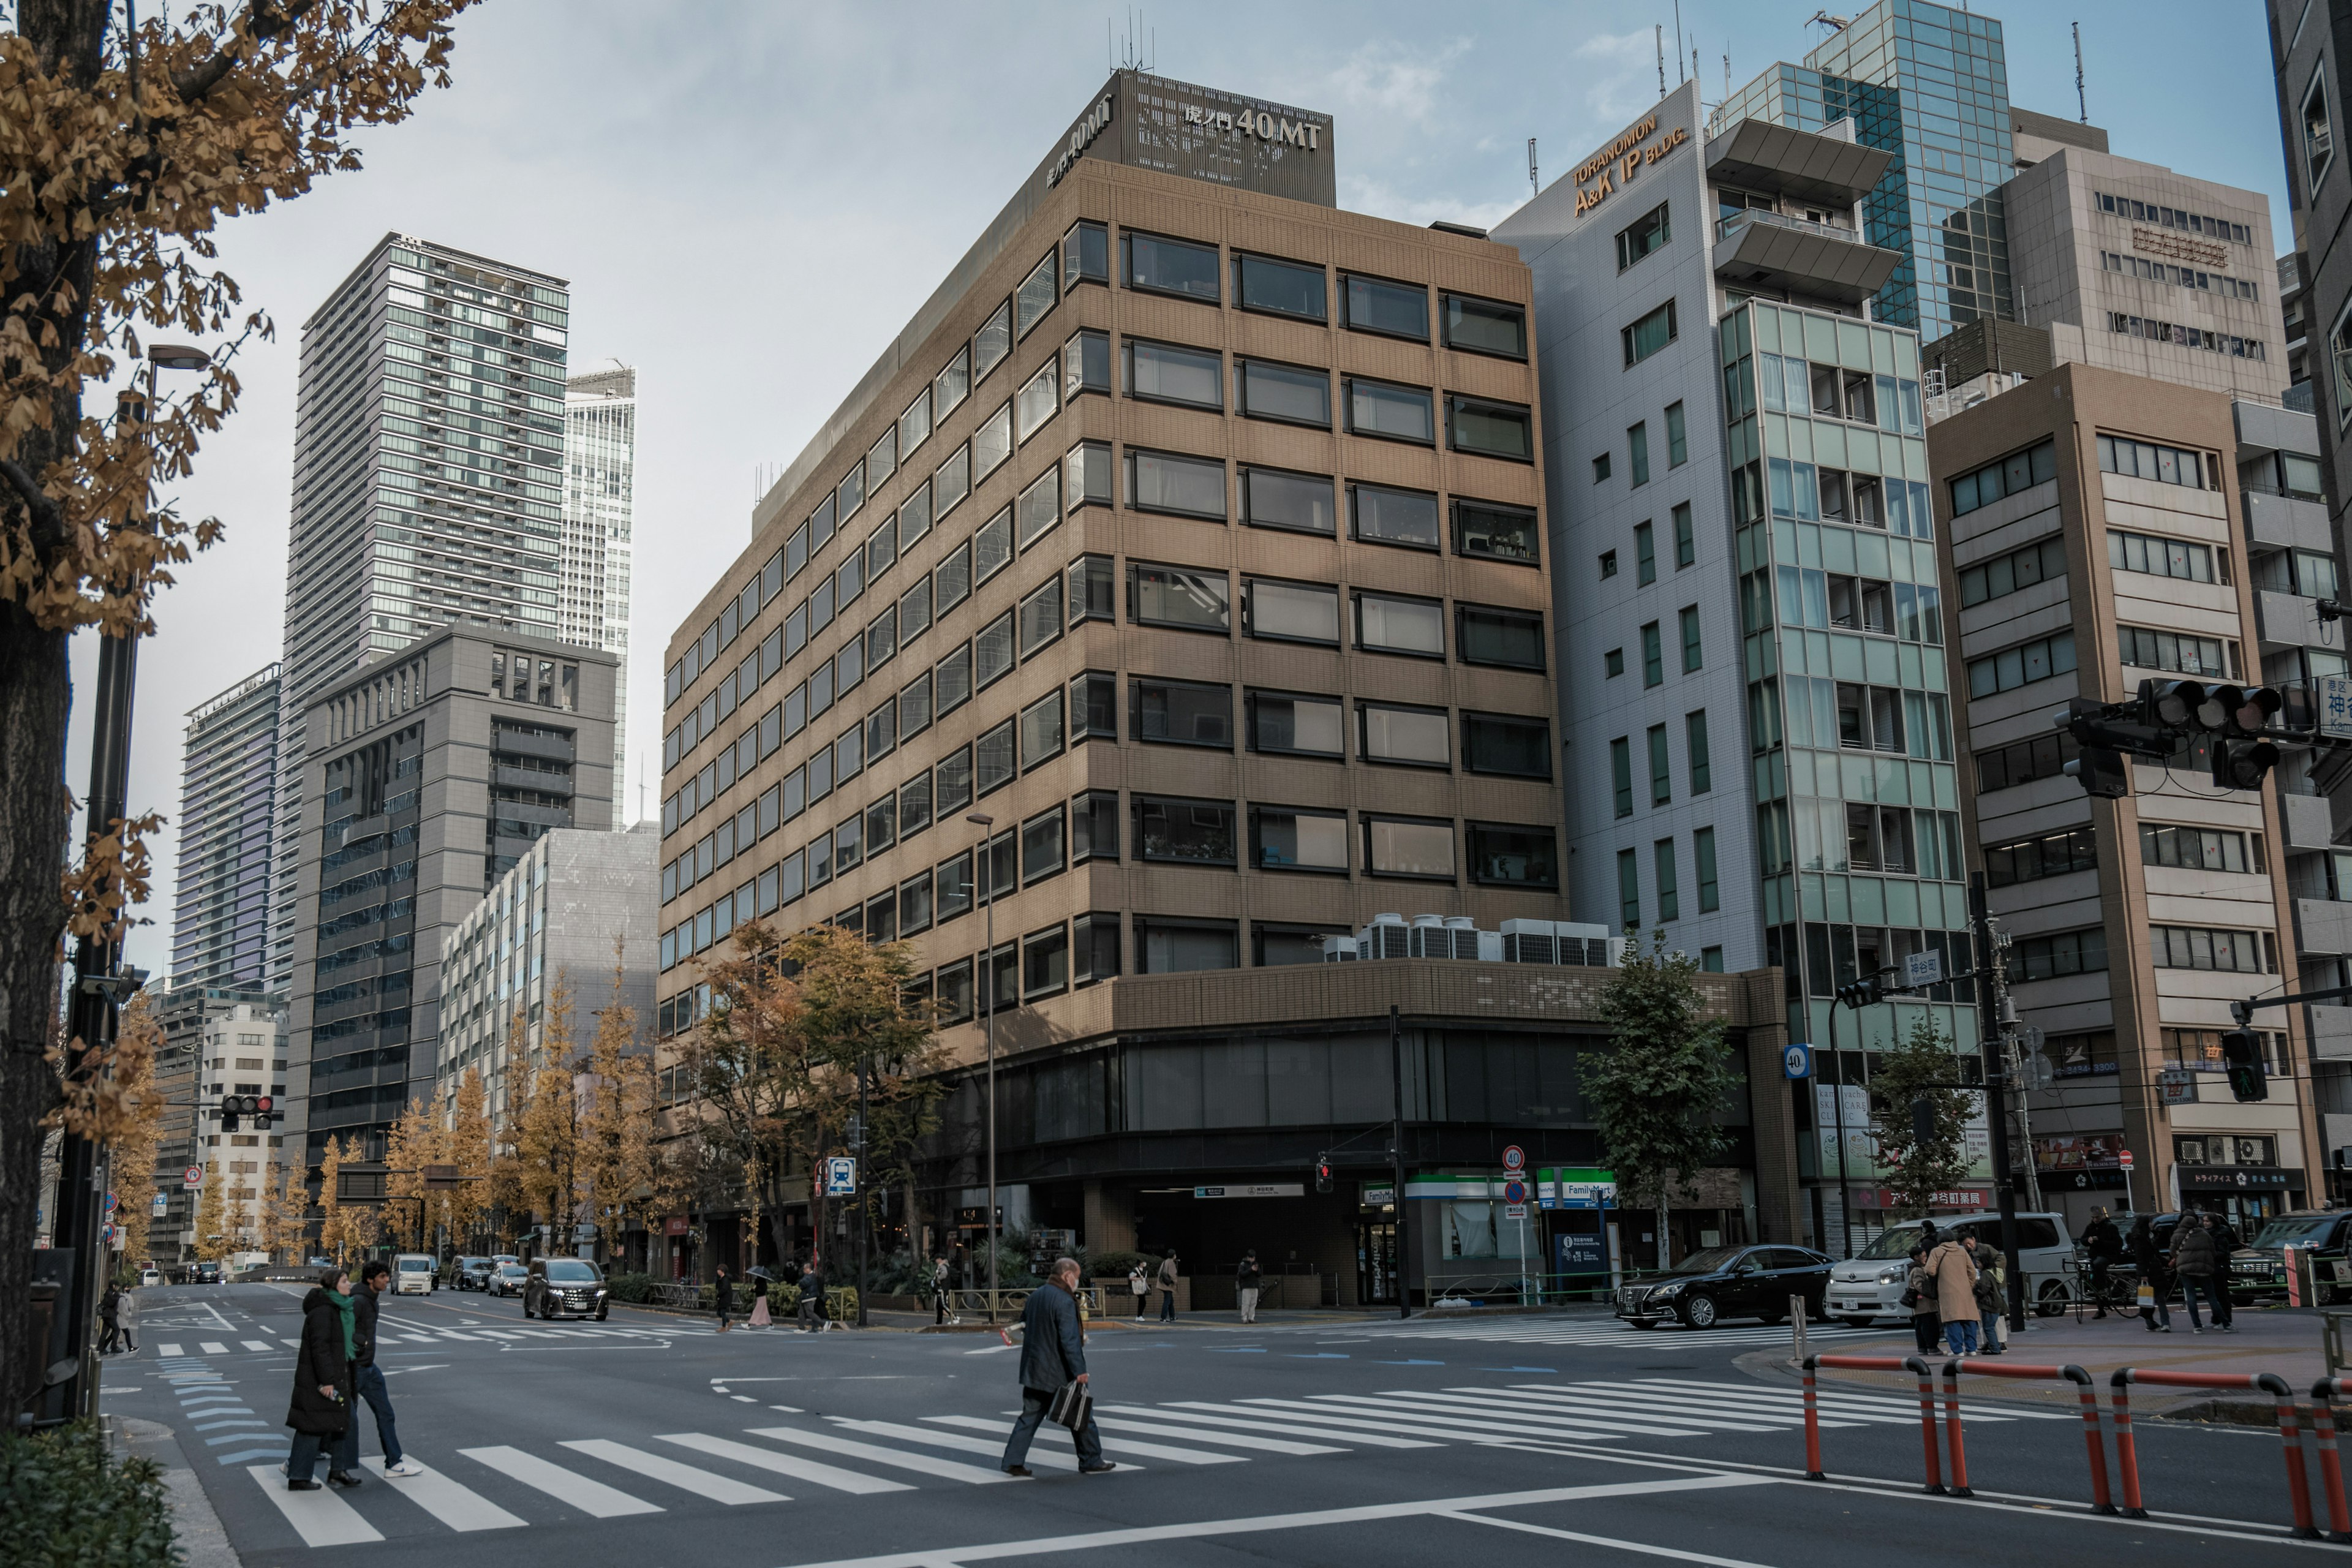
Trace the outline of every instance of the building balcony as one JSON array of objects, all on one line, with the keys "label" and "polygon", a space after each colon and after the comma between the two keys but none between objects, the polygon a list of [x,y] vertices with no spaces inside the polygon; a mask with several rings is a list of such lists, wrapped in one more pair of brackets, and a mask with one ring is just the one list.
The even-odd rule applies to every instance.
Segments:
[{"label": "building balcony", "polygon": [[568,796],[572,791],[572,777],[569,770],[561,773],[498,762],[493,764],[491,782],[495,784]]},{"label": "building balcony", "polygon": [[2322,795],[2294,794],[2283,789],[2277,795],[2282,826],[2288,850],[2326,850],[2333,845],[2333,809],[2329,799]]},{"label": "building balcony", "polygon": [[2242,502],[2250,540],[2257,545],[2273,548],[2297,548],[2326,552],[2333,551],[2325,501],[2319,499],[2288,495],[2268,488],[2242,485]]},{"label": "building balcony", "polygon": [[1775,193],[1801,202],[1845,209],[1864,199],[1883,177],[1894,156],[1891,152],[1757,119],[1738,121],[1709,139],[1706,152],[1709,181],[1748,191]]},{"label": "building balcony", "polygon": [[1750,209],[1717,222],[1715,273],[1727,286],[1753,290],[1777,290],[1856,306],[1872,296],[1892,275],[1901,261],[1896,252],[1872,244],[1856,230]]},{"label": "building balcony", "polygon": [[2352,1061],[2352,1006],[2315,1004],[2306,1007],[2313,1058],[2318,1060]]},{"label": "building balcony", "polygon": [[567,762],[575,761],[576,750],[572,739],[565,736],[526,733],[499,724],[493,728],[493,746],[495,752],[530,756]]},{"label": "building balcony", "polygon": [[2253,595],[2258,641],[2264,654],[2310,647],[2330,646],[2332,638],[2323,637],[2319,620],[2314,609],[2315,600],[2298,595],[2258,588]]},{"label": "building balcony", "polygon": [[2296,947],[2300,955],[2352,955],[2352,902],[2308,898],[2294,899]]}]

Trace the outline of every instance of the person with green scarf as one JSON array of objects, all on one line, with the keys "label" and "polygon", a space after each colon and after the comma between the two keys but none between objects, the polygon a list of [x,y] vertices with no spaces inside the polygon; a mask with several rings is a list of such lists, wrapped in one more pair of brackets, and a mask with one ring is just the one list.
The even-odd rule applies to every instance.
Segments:
[{"label": "person with green scarf", "polygon": [[[313,1477],[318,1458],[348,1426],[352,1405],[351,1364],[357,1349],[357,1328],[348,1274],[337,1268],[303,1300],[304,1321],[287,1424],[295,1433],[287,1469],[289,1490],[318,1489],[320,1483]],[[353,1489],[362,1483],[359,1476],[331,1468],[327,1480],[339,1486]]]}]

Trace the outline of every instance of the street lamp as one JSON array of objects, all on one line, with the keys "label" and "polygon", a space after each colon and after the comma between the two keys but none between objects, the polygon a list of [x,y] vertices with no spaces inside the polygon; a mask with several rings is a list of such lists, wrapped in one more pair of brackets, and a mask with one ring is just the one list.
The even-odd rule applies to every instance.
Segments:
[{"label": "street lamp", "polygon": [[[88,1300],[95,1296],[100,1264],[109,1249],[100,1245],[99,1205],[109,1176],[99,1143],[69,1135],[62,1142],[57,1190],[58,1247],[75,1248],[75,1268],[80,1278],[68,1330],[68,1347],[79,1369],[63,1401],[72,1413],[96,1415],[96,1383],[89,1348]],[[136,658],[136,633],[100,635],[85,838],[93,842],[127,813],[127,784]],[[76,942],[74,985],[68,1013],[68,1037],[82,1040],[85,1050],[100,1049],[113,1037],[118,1009],[129,998],[121,983],[119,942],[86,935]],[[134,416],[152,457],[157,370],[203,370],[212,363],[204,351],[184,345],[154,344],[145,354],[145,403],[125,393],[121,413]],[[136,524],[144,527],[152,500],[152,471]]]},{"label": "street lamp", "polygon": [[992,913],[993,895],[992,858],[988,832],[993,823],[992,816],[974,813],[965,819],[982,829],[982,839],[975,858],[975,872],[984,879],[984,948],[980,968],[985,1006],[987,1135],[987,1224],[990,1318],[993,1322],[998,1308],[999,1271],[998,1248],[997,1127],[994,1068],[995,1057]]}]

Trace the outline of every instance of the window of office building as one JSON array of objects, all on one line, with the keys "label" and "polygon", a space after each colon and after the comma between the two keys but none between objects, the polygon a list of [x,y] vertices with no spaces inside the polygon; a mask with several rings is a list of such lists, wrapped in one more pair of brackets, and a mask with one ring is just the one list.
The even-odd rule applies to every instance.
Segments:
[{"label": "window of office building", "polygon": [[1124,277],[1128,288],[1175,295],[1213,303],[1221,302],[1217,247],[1124,230],[1119,237]]}]

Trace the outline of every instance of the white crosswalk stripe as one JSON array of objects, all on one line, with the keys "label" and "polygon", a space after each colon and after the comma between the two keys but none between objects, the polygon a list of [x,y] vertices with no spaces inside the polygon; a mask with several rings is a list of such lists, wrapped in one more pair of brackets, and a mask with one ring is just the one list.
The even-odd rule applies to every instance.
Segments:
[{"label": "white crosswalk stripe", "polygon": [[378,1542],[384,1538],[330,1487],[322,1485],[316,1491],[289,1491],[287,1480],[273,1465],[254,1465],[247,1469],[308,1546],[314,1549]]},{"label": "white crosswalk stripe", "polygon": [[664,1511],[658,1506],[558,1466],[512,1447],[499,1446],[460,1449],[461,1454],[599,1519]]},{"label": "white crosswalk stripe", "polygon": [[708,1499],[729,1505],[791,1500],[787,1496],[609,1440],[587,1439],[566,1441],[562,1446],[620,1468]]},{"label": "white crosswalk stripe", "polygon": [[[1128,1439],[1105,1438],[1102,1443],[1106,1453],[1137,1454],[1189,1465],[1213,1465],[1247,1462],[1237,1456]],[[979,1417],[956,1415],[926,1417],[937,1423],[1003,1434],[1008,1430],[1003,1422]]]},{"label": "white crosswalk stripe", "polygon": [[241,1342],[244,1349],[250,1352],[270,1352],[273,1348],[267,1341],[257,1340],[246,1340]]},{"label": "white crosswalk stripe", "polygon": [[1333,1423],[1313,1424],[1307,1420],[1280,1417],[1277,1413],[1246,1406],[1186,1400],[1157,1407],[1153,1413],[1164,1418],[1202,1424],[1243,1422],[1242,1430],[1279,1432],[1361,1446],[1396,1449],[1422,1448],[1441,1446],[1423,1439],[1398,1436],[1364,1430],[1338,1430]]},{"label": "white crosswalk stripe", "polygon": [[1142,1406],[1097,1406],[1097,1425],[1108,1430],[1130,1430],[1160,1436],[1177,1436],[1229,1447],[1297,1456],[1317,1455],[1345,1451],[1338,1447],[1269,1437],[1248,1433],[1189,1428],[1170,1420],[1167,1413]]},{"label": "white crosswalk stripe", "polygon": [[906,1483],[879,1478],[704,1434],[689,1433],[660,1435],[657,1440],[854,1494],[865,1494],[911,1489]]},{"label": "white crosswalk stripe", "polygon": [[[1001,1458],[1005,1445],[1003,1435],[992,1439],[971,1436],[960,1433],[883,1421],[830,1417],[835,1424],[850,1430],[988,1457],[993,1461]],[[1027,1462],[1030,1467],[1076,1470],[1076,1457],[1057,1445],[1034,1447]],[[1009,1433],[1010,1422],[1003,1423],[1000,1431]]]},{"label": "white crosswalk stripe", "polygon": [[158,1359],[181,1357],[184,1353],[183,1344],[176,1342],[160,1343],[156,1348]]},{"label": "white crosswalk stripe", "polygon": [[227,1353],[228,1346],[221,1342],[201,1342],[199,1347],[202,1353],[205,1355],[219,1355]]},{"label": "white crosswalk stripe", "polygon": [[[1753,1324],[1695,1331],[1664,1327],[1643,1331],[1614,1319],[1575,1319],[1505,1318],[1453,1322],[1422,1319],[1404,1325],[1368,1325],[1364,1331],[1379,1340],[1438,1340],[1556,1345],[1606,1344],[1624,1346],[1639,1334],[1672,1340],[1688,1332],[1712,1346],[1792,1342],[1790,1326]],[[1808,1324],[1808,1343],[1843,1339],[1878,1338],[1908,1331],[1906,1325],[1880,1330],[1855,1330],[1838,1325]]]},{"label": "white crosswalk stripe", "polygon": [[362,1463],[390,1483],[393,1493],[419,1507],[452,1531],[463,1532],[525,1526],[526,1521],[441,1472],[411,1458],[422,1474],[399,1478],[384,1478],[385,1460],[381,1457],[370,1457]]},{"label": "white crosswalk stripe", "polygon": [[779,1426],[751,1429],[751,1435],[817,1449],[838,1457],[862,1458],[878,1464],[970,1484],[991,1484],[1013,1479],[1003,1472],[924,1454],[911,1454],[877,1445],[866,1444],[830,1434]]}]

